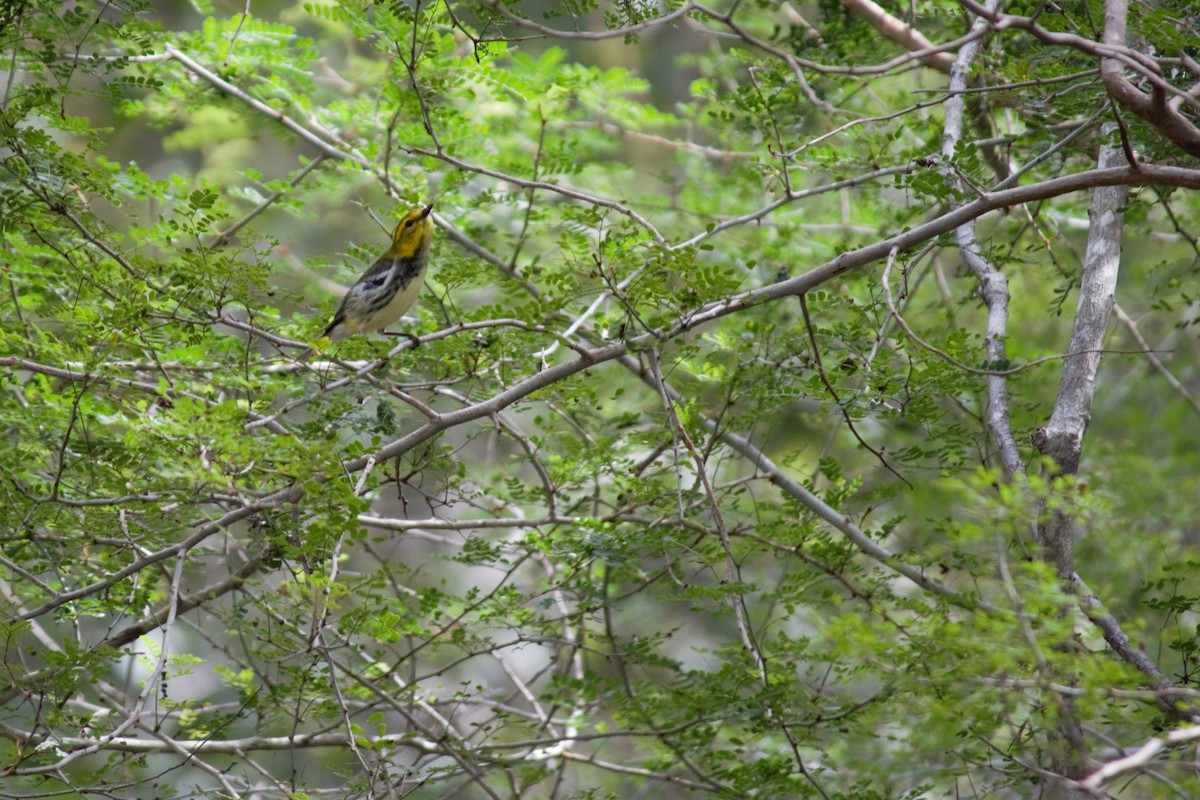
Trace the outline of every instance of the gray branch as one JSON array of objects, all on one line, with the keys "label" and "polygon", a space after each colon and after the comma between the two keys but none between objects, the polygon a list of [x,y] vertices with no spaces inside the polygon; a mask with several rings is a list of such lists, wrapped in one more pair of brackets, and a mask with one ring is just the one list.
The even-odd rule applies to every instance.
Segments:
[{"label": "gray branch", "polygon": [[[978,289],[987,309],[985,348],[989,365],[1003,364],[1006,360],[1008,310],[1010,295],[1006,276],[985,258],[976,237],[974,219],[955,228],[956,241],[966,264],[978,282]],[[965,100],[963,93],[967,87],[971,65],[979,49],[980,39],[975,39],[962,47],[952,66],[942,142],[942,170],[948,181],[956,183],[953,159],[962,137]],[[991,375],[987,377],[988,400],[988,424],[1006,474],[1011,477],[1025,472],[1011,428],[1007,382],[1003,375]],[[983,17],[977,17],[971,29],[988,27],[988,21]],[[1000,0],[988,0],[986,8],[993,12],[1000,6]]]}]

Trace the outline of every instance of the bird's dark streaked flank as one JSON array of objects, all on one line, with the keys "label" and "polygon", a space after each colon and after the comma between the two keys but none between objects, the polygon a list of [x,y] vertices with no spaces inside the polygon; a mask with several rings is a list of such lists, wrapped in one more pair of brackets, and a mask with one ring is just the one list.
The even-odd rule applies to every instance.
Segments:
[{"label": "bird's dark streaked flank", "polygon": [[[431,205],[422,209],[411,211],[400,221],[393,232],[391,245],[347,292],[323,334],[333,342],[361,332],[382,331],[405,314],[416,302],[423,284],[434,230]],[[313,353],[308,347],[297,359],[303,361]]]}]

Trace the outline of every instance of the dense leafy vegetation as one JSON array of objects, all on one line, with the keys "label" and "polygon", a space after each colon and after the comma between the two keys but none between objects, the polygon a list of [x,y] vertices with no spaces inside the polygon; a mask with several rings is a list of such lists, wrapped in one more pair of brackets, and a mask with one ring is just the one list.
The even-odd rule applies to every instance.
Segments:
[{"label": "dense leafy vegetation", "polygon": [[[4,287],[0,318],[0,621],[4,659],[0,732],[6,797],[640,797],[646,795],[784,798],[1195,796],[1198,663],[1196,352],[1199,20],[1187,1],[1128,7],[1122,0],[1054,8],[993,2],[632,4],[475,2],[133,3],[0,0],[0,228]],[[341,293],[387,244],[387,231],[407,209],[433,202],[439,225],[428,285],[404,336],[319,340]]]}]

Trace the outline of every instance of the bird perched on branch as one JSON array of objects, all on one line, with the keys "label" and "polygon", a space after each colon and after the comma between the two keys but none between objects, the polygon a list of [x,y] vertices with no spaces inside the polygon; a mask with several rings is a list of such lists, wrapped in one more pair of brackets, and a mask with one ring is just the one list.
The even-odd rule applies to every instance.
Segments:
[{"label": "bird perched on branch", "polygon": [[[423,284],[434,228],[431,214],[433,205],[408,212],[393,231],[391,245],[371,266],[348,291],[323,333],[332,342],[362,332],[381,331],[404,315],[416,302]],[[302,362],[310,357],[313,351],[310,346],[297,357]]]}]

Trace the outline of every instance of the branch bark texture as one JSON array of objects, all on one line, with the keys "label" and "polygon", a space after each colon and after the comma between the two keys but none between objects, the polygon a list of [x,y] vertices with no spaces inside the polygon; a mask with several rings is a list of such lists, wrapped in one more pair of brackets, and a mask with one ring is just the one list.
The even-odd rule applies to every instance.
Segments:
[{"label": "branch bark texture", "polygon": [[[1165,136],[1190,155],[1200,157],[1200,130],[1169,101],[1163,86],[1157,82],[1152,82],[1149,91],[1142,91],[1125,76],[1125,69],[1120,59],[1102,56],[1100,63],[1101,77],[1107,91],[1120,105],[1131,111],[1156,128]],[[1128,7],[1128,0],[1107,0],[1105,7],[1104,43],[1109,47],[1126,47]],[[1162,72],[1156,63],[1147,58],[1148,66],[1157,76]]]},{"label": "branch bark texture", "polygon": [[[1052,458],[1062,473],[1075,475],[1078,471],[1084,434],[1090,421],[1091,408],[1104,340],[1115,300],[1115,291],[1120,261],[1123,224],[1123,207],[1129,191],[1122,185],[1095,188],[1089,210],[1090,227],[1073,327],[1067,352],[1073,354],[1065,358],[1056,401],[1049,422],[1035,434],[1035,444],[1042,453]],[[1101,149],[1099,168],[1103,169],[1120,164],[1125,159],[1119,147],[1106,146]],[[1056,547],[1056,564],[1060,576],[1067,580],[1074,571],[1068,548]],[[1107,133],[1113,132],[1115,125],[1104,128]]]},{"label": "branch bark texture", "polygon": [[[966,264],[978,282],[978,290],[987,309],[987,325],[985,347],[989,364],[1000,365],[1006,361],[1006,343],[1010,294],[1007,279],[1003,272],[985,258],[976,236],[974,220],[955,227],[955,239]],[[967,88],[971,66],[979,49],[980,39],[974,39],[961,49],[952,67],[942,141],[943,172],[949,182],[964,190],[969,189],[955,177],[954,159],[963,135],[965,99],[962,92]],[[1020,474],[1024,469],[1011,429],[1007,381],[1004,376],[992,375],[987,378],[988,396],[988,424],[1005,473],[1010,477]],[[990,12],[999,7],[999,0],[988,0],[986,7]],[[976,26],[985,27],[987,23],[982,16],[975,21]]]}]

